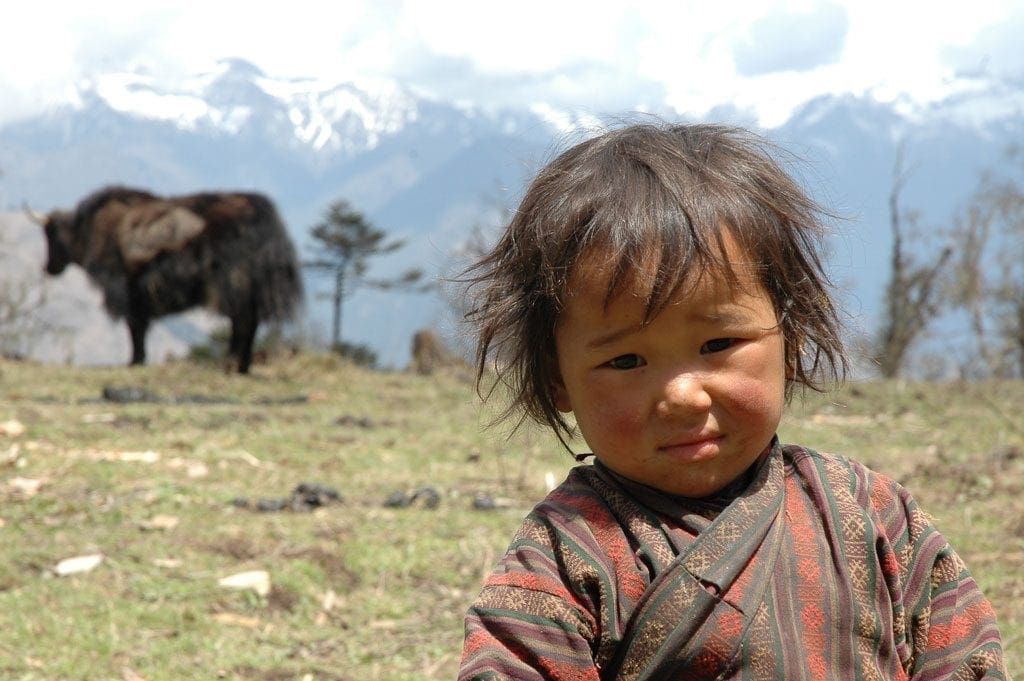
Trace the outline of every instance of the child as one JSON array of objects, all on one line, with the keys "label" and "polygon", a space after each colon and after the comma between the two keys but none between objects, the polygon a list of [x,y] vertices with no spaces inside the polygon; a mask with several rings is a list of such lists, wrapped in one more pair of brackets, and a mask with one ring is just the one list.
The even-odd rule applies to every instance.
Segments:
[{"label": "child", "polygon": [[593,465],[578,466],[529,516],[467,615],[461,679],[962,679],[1007,677],[994,612],[960,559],[903,487],[849,459],[779,442],[775,434],[784,405],[795,386],[817,387],[845,372],[839,325],[818,253],[823,229],[818,208],[772,159],[765,143],[743,131],[712,125],[637,125],[610,132],[569,149],[538,174],[499,243],[468,275],[480,292],[470,318],[478,327],[478,385],[491,361],[513,396],[511,409],[550,426],[564,444],[577,428],[593,452]]}]

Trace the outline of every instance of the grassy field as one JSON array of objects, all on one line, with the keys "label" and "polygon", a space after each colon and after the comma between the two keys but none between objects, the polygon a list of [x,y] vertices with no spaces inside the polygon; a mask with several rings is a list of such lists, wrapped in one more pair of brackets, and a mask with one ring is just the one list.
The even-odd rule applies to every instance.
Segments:
[{"label": "grassy field", "polygon": [[[452,679],[461,647],[463,612],[530,506],[545,494],[547,477],[561,478],[573,462],[548,435],[528,428],[509,439],[503,430],[483,428],[493,414],[480,408],[465,375],[426,376],[369,372],[330,356],[304,355],[255,368],[250,378],[226,374],[208,366],[175,363],[138,369],[58,367],[0,361],[0,679],[208,679]],[[782,427],[783,439],[852,455],[908,484],[971,566],[1000,615],[1013,673],[1024,674],[1024,412],[1024,382],[989,384],[854,384],[832,395],[797,401]],[[331,486],[343,499],[314,510],[259,512],[251,507],[260,500],[284,500],[302,482]],[[120,403],[102,399],[104,388],[141,387],[160,401]],[[248,571],[265,571],[270,581],[245,590],[224,587],[219,580]],[[83,556],[103,556],[94,569],[58,577],[61,560]],[[438,492],[436,508],[424,494],[405,507],[386,506],[386,499],[426,487]],[[477,509],[480,494],[495,502],[493,509]]]}]

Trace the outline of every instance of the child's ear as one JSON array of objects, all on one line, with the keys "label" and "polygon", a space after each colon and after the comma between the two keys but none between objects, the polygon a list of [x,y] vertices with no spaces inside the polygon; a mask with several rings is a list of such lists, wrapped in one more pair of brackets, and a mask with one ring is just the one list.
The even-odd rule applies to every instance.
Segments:
[{"label": "child's ear", "polygon": [[560,377],[552,383],[551,391],[555,407],[561,412],[565,413],[569,413],[573,411],[568,394]]}]

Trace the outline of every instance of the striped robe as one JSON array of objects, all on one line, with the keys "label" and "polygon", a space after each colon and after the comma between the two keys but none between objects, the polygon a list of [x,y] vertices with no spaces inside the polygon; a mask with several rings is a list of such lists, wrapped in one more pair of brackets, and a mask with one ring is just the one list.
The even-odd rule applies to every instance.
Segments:
[{"label": "striped robe", "polygon": [[531,512],[468,613],[460,679],[772,679],[1008,679],[994,612],[961,560],[901,485],[851,460],[776,442],[762,464],[714,498],[695,500],[669,496],[616,475],[599,463],[573,468],[567,479]]}]

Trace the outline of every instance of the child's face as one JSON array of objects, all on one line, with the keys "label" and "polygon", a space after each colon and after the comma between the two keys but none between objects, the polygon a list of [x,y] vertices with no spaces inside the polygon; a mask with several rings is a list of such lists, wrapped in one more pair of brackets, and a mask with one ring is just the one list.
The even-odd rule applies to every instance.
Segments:
[{"label": "child's face", "polygon": [[581,433],[598,459],[622,476],[673,494],[697,497],[710,495],[740,476],[769,445],[781,417],[785,388],[784,342],[770,297],[752,276],[740,249],[727,237],[727,253],[734,265],[739,284],[731,287],[724,278],[709,273],[694,287],[687,287],[647,326],[641,327],[646,287],[629,286],[604,309],[607,269],[579,267],[571,280],[573,288],[554,334],[562,382],[555,389],[556,405],[562,412],[573,412]]}]

